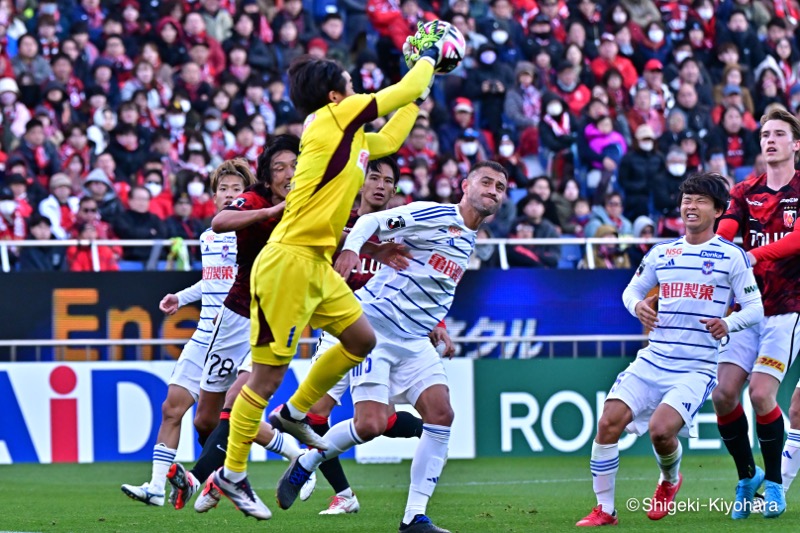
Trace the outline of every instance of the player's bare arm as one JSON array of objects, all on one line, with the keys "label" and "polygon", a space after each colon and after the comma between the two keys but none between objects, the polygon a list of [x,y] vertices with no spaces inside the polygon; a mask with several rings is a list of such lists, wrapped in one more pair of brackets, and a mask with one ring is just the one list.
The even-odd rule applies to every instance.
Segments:
[{"label": "player's bare arm", "polygon": [[659,295],[655,294],[642,300],[636,304],[635,309],[637,317],[644,326],[650,329],[655,329],[658,322],[656,310],[653,307]]}]

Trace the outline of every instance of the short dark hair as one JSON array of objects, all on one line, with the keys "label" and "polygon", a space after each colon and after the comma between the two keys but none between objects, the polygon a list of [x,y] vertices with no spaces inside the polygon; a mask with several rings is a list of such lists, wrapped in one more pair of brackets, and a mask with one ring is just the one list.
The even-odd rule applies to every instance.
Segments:
[{"label": "short dark hair", "polygon": [[284,151],[289,151],[295,154],[299,154],[300,139],[296,136],[291,134],[283,134],[274,137],[258,157],[257,164],[256,181],[262,183],[271,184],[272,180],[271,171],[271,159],[278,153]]},{"label": "short dark hair", "polygon": [[727,187],[726,178],[717,173],[709,172],[711,173],[694,174],[681,183],[679,189],[682,197],[689,194],[700,195],[709,197],[713,200],[715,208],[725,210],[729,204],[730,195]]},{"label": "short dark hair", "polygon": [[399,167],[395,159],[391,156],[385,156],[380,158],[369,161],[367,169],[368,174],[371,171],[375,172],[379,172],[379,167],[382,165],[386,165],[390,167],[393,179],[393,184],[396,184],[399,178]]},{"label": "short dark hair", "polygon": [[290,99],[303,118],[330,103],[328,95],[330,91],[345,92],[346,88],[346,83],[343,76],[344,68],[337,62],[327,59],[316,59],[306,54],[293,60],[288,71]]},{"label": "short dark hair", "polygon": [[25,133],[26,133],[30,132],[33,128],[38,127],[44,128],[43,122],[39,119],[35,118],[30,119],[26,124]]},{"label": "short dark hair", "polygon": [[136,185],[131,187],[128,193],[128,198],[129,200],[133,198],[134,192],[138,190],[142,190],[145,191],[148,196],[148,199],[152,199],[152,195],[147,187]]},{"label": "short dark hair", "polygon": [[487,168],[502,174],[505,179],[508,180],[508,174],[506,170],[500,163],[490,160],[485,160],[477,163],[471,167],[467,175],[468,180],[472,174],[479,170],[483,168]]}]

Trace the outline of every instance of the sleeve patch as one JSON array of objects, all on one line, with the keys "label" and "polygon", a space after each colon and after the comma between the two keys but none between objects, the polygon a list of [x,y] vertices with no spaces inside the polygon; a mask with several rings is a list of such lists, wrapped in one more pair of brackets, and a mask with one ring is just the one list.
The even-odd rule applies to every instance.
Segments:
[{"label": "sleeve patch", "polygon": [[405,221],[402,216],[391,217],[391,218],[387,219],[386,225],[388,230],[394,230],[405,227],[406,225]]}]

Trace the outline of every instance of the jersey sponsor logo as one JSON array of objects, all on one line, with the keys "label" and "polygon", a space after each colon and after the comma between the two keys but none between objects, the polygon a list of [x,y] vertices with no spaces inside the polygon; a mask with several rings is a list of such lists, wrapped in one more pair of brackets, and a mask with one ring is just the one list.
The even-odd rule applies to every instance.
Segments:
[{"label": "jersey sponsor logo", "polygon": [[722,252],[704,250],[700,252],[700,257],[704,258],[721,259],[719,260],[724,259],[724,253]]},{"label": "jersey sponsor logo", "polygon": [[234,243],[236,242],[236,238],[235,235],[231,236],[232,235],[228,235],[223,238],[222,242],[229,243]]},{"label": "jersey sponsor logo", "polygon": [[772,368],[777,370],[782,373],[785,371],[785,364],[775,359],[769,357],[763,356],[759,356],[757,359],[755,364]]},{"label": "jersey sponsor logo", "polygon": [[785,226],[792,228],[796,220],[796,209],[785,209],[783,212],[783,221]]},{"label": "jersey sponsor logo", "polygon": [[791,232],[762,232],[751,229],[749,232],[751,237],[750,247],[753,248],[764,246],[781,239]]},{"label": "jersey sponsor logo", "polygon": [[701,270],[704,275],[709,275],[713,273],[714,267],[714,262],[710,261],[704,261]]},{"label": "jersey sponsor logo", "polygon": [[316,113],[311,113],[313,114],[308,115],[303,124],[303,129],[305,130],[313,121],[316,117]]},{"label": "jersey sponsor logo", "polygon": [[232,202],[231,207],[240,208],[244,206],[246,202],[246,198],[240,197],[241,198],[237,198]]},{"label": "jersey sponsor logo", "polygon": [[462,235],[462,231],[459,227],[455,226],[449,226],[448,229],[448,233],[453,236],[455,237],[459,237]]},{"label": "jersey sponsor logo", "polygon": [[675,298],[682,298],[712,301],[715,286],[711,285],[685,282],[667,282],[660,285],[660,295],[662,299]]},{"label": "jersey sponsor logo", "polygon": [[779,203],[783,203],[792,204],[798,203],[798,198],[783,198],[785,199],[781,199]]},{"label": "jersey sponsor logo", "polygon": [[746,294],[754,293],[754,292],[758,291],[758,289],[757,285],[750,285],[752,286],[745,287],[744,292]]},{"label": "jersey sponsor logo", "polygon": [[666,258],[667,257],[673,257],[682,255],[684,249],[680,248],[668,248],[665,253]]},{"label": "jersey sponsor logo", "polygon": [[362,170],[365,176],[366,176],[369,159],[369,155],[370,155],[369,151],[362,149],[359,153],[359,155],[356,163],[358,167]]},{"label": "jersey sponsor logo", "polygon": [[216,236],[215,233],[211,232],[208,232],[203,239],[206,242],[212,242],[214,241]]},{"label": "jersey sponsor logo", "polygon": [[746,202],[750,205],[759,206],[763,206],[763,203],[759,201],[755,200],[751,200],[748,198],[746,198]]},{"label": "jersey sponsor logo", "polygon": [[464,270],[456,263],[438,254],[433,254],[428,261],[428,264],[435,270],[443,273],[458,283],[464,274]]},{"label": "jersey sponsor logo", "polygon": [[398,216],[396,217],[392,217],[387,220],[387,230],[394,230],[407,226],[402,216]]},{"label": "jersey sponsor logo", "polygon": [[202,274],[202,278],[205,280],[233,280],[235,277],[235,270],[233,266],[213,266],[211,267],[203,267]]}]

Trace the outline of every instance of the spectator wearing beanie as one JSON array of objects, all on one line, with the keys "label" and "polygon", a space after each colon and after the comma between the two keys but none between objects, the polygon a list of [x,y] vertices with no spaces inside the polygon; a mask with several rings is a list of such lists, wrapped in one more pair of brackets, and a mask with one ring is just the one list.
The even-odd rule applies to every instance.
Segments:
[{"label": "spectator wearing beanie", "polygon": [[112,182],[105,171],[100,168],[95,168],[88,174],[84,183],[84,196],[89,197],[95,200],[97,204],[101,220],[108,223],[112,223],[123,211],[123,204],[119,198]]},{"label": "spectator wearing beanie", "polygon": [[651,210],[654,184],[663,179],[666,171],[666,164],[663,156],[655,150],[655,134],[652,128],[647,124],[642,124],[635,131],[633,149],[624,156],[620,162],[618,180],[626,199],[626,205],[625,216],[629,219],[634,219],[640,216],[649,214]]},{"label": "spectator wearing beanie", "polygon": [[49,186],[51,194],[39,204],[39,213],[43,216],[47,217],[51,222],[53,235],[57,239],[61,240],[69,238],[69,233],[74,225],[79,205],[79,199],[72,194],[72,184],[70,178],[64,174],[56,173],[50,180]]}]

